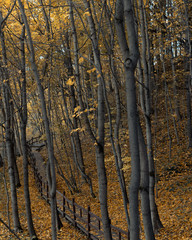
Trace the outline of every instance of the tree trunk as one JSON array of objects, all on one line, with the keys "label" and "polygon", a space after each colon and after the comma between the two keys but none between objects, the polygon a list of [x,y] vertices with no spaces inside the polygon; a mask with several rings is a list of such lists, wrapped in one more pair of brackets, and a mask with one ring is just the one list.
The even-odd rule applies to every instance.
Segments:
[{"label": "tree trunk", "polygon": [[21,140],[23,159],[23,172],[24,188],[25,204],[27,220],[29,233],[31,239],[37,239],[34,227],[32,218],[31,205],[29,189],[28,165],[28,159],[27,148],[26,135],[27,115],[27,103],[26,86],[26,82],[25,61],[25,48],[24,44],[25,32],[25,28],[23,25],[23,28],[21,36],[21,64],[22,82],[21,97],[21,101],[22,107],[21,105],[20,120]]},{"label": "tree trunk", "polygon": [[54,156],[53,145],[51,139],[51,135],[49,125],[49,121],[48,119],[46,106],[43,88],[41,84],[41,80],[40,79],[39,74],[35,60],[35,54],[34,50],[33,43],[29,26],[25,12],[24,7],[21,1],[22,0],[18,0],[19,5],[21,13],[25,26],[28,37],[28,42],[30,50],[31,58],[31,64],[34,75],[38,88],[41,105],[42,114],[44,123],[48,150],[48,156],[50,167],[51,180],[49,182],[49,187],[51,202],[51,211],[52,223],[51,227],[52,229],[52,239],[55,240],[57,239],[56,217],[56,176],[55,171]]},{"label": "tree trunk", "polygon": [[1,66],[2,70],[2,82],[3,96],[3,100],[5,115],[5,127],[6,147],[8,163],[8,168],[10,181],[11,193],[11,198],[12,210],[13,222],[15,231],[21,231],[22,229],[20,223],[18,210],[17,197],[14,169],[14,161],[15,161],[13,141],[14,132],[13,127],[13,102],[11,98],[9,90],[10,90],[9,81],[9,76],[7,68],[7,60],[4,35],[1,25],[2,27],[1,21],[2,23],[3,19],[1,11],[0,12],[0,38],[1,42],[2,52],[3,63],[4,67]]},{"label": "tree trunk", "polygon": [[[78,131],[75,131],[72,133],[74,137],[75,146],[75,150],[77,158],[78,164],[80,165],[82,174],[82,179],[86,179],[84,177],[85,171],[85,167],[83,158],[83,154],[82,151],[80,138],[79,133]],[[74,85],[72,85],[71,87],[70,85],[71,103],[71,109],[74,114],[75,110],[75,109],[77,106],[76,102]],[[71,77],[73,76],[73,69],[71,56],[70,52],[68,52],[67,61],[68,76]],[[77,120],[78,120],[76,116],[75,115],[72,119],[72,131],[74,128],[74,130],[78,128],[78,124]],[[67,49],[70,49],[69,41],[68,37],[69,39],[68,33],[66,33],[65,42],[66,40]]]},{"label": "tree trunk", "polygon": [[[146,52],[149,46],[149,42],[147,45],[147,39],[146,35],[147,29],[145,29],[147,25],[145,16],[144,12],[145,10],[143,6],[143,1],[139,0],[140,23],[141,28],[142,50],[141,57],[142,55],[142,62],[144,73],[144,91],[145,101],[143,105],[145,104],[144,110],[146,126],[147,151],[147,157],[148,163],[146,163],[149,168],[149,170],[146,174],[150,173],[149,174],[147,178],[149,178],[149,196],[151,213],[151,217],[153,225],[154,231],[157,231],[162,225],[160,221],[159,223],[159,218],[160,217],[156,218],[158,215],[158,212],[154,211],[157,210],[155,202],[154,188],[155,186],[155,171],[153,155],[152,141],[151,122],[151,116],[150,85],[150,81],[151,81],[149,72],[148,71],[148,65],[151,63],[147,63],[147,55]],[[149,228],[151,223],[147,220],[146,223]],[[140,142],[144,144],[144,139]],[[148,51],[148,54],[150,54],[150,51]],[[149,60],[151,56],[148,56]],[[154,238],[154,236],[151,237]],[[145,214],[143,217],[144,218]]]},{"label": "tree trunk", "polygon": [[90,1],[84,0],[84,5],[86,9],[89,13],[89,16],[87,16],[91,36],[93,53],[94,61],[96,68],[99,74],[97,74],[98,89],[98,108],[97,117],[98,123],[97,121],[98,139],[96,143],[95,142],[96,148],[96,158],[97,170],[99,185],[99,196],[101,212],[103,226],[104,232],[104,239],[108,240],[112,239],[112,237],[110,225],[110,221],[108,212],[107,195],[107,181],[105,165],[104,160],[104,138],[105,130],[104,125],[105,119],[104,98],[104,94],[103,90],[104,88],[103,83],[104,81],[102,73],[102,69],[101,65],[100,56],[98,45],[98,41],[96,35],[95,23],[94,22],[90,5]]},{"label": "tree trunk", "polygon": [[[119,43],[123,57],[125,73],[126,89],[126,93],[127,111],[128,117],[129,137],[131,157],[131,175],[129,196],[130,230],[130,240],[139,240],[139,215],[138,200],[138,196],[140,181],[140,161],[139,152],[138,133],[137,129],[138,125],[138,117],[136,97],[136,92],[135,79],[134,74],[138,59],[139,56],[137,36],[135,30],[134,16],[132,8],[133,8],[131,1],[127,1],[117,0],[116,5],[116,11],[115,15],[116,25],[117,34]],[[125,24],[127,28],[128,44],[126,39],[124,25],[124,18],[125,16]]]}]

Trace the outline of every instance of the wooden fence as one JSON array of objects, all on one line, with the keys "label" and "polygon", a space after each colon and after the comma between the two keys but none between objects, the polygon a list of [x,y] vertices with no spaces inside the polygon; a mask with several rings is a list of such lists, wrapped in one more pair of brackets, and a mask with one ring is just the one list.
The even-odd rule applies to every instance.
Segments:
[{"label": "wooden fence", "polygon": [[[56,191],[57,205],[57,209],[61,216],[66,219],[85,234],[90,240],[95,240],[104,239],[104,234],[103,230],[102,221],[100,217],[91,212],[90,206],[87,207],[87,209],[84,208],[75,202],[75,200],[73,197],[71,200],[66,197],[65,192],[62,193],[57,190]],[[35,159],[35,154],[30,154],[30,158],[31,160],[30,162],[34,172],[34,177],[39,191],[43,199],[44,198],[50,205],[48,182],[44,180],[44,178],[40,173],[38,166],[36,166],[37,159]],[[113,240],[119,240],[130,239],[129,234],[129,232],[127,232],[119,228],[112,225],[111,224],[111,228],[112,236]]]},{"label": "wooden fence", "polygon": [[31,145],[35,143],[39,143],[40,141],[41,136],[37,136],[39,137],[33,137],[29,140],[27,142],[28,145]]}]

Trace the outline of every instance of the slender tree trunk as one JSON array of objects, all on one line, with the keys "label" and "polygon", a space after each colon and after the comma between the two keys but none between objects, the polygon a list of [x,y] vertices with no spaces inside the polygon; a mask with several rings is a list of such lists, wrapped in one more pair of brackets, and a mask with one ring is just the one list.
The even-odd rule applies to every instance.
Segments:
[{"label": "slender tree trunk", "polygon": [[[16,188],[22,187],[21,186],[20,180],[18,166],[17,168],[16,154],[14,146],[15,144],[15,138],[14,133],[12,137],[13,137],[12,143],[13,141],[12,145],[12,149],[14,158],[13,160],[14,170],[15,182]],[[14,128],[14,123],[13,125],[13,130]]]},{"label": "slender tree trunk", "polygon": [[9,207],[10,199],[8,189],[7,182],[5,174],[5,163],[3,166],[3,173],[4,185],[6,193],[7,200],[6,205],[7,205],[6,207],[7,213],[7,217],[8,225],[10,228],[10,214]]},{"label": "slender tree trunk", "polygon": [[[92,131],[89,119],[88,118],[87,112],[85,110],[85,105],[83,101],[82,94],[82,89],[80,80],[79,61],[79,55],[78,57],[79,49],[77,35],[74,19],[73,12],[73,4],[71,0],[69,1],[70,9],[70,18],[72,27],[73,35],[73,40],[75,56],[74,61],[75,75],[77,87],[77,91],[78,101],[81,108],[82,115],[86,125],[86,129],[88,132],[93,142],[95,142],[95,137]],[[91,92],[91,87],[88,87],[88,93],[90,98],[92,97]],[[88,109],[88,106],[87,107]]]},{"label": "slender tree trunk", "polygon": [[3,99],[5,115],[5,125],[6,143],[6,147],[8,163],[8,168],[10,181],[11,193],[11,200],[12,210],[13,222],[15,231],[20,231],[22,230],[20,222],[18,209],[17,198],[16,186],[15,181],[14,166],[15,158],[14,153],[13,138],[14,134],[13,125],[13,102],[10,95],[9,76],[7,66],[7,59],[6,52],[4,35],[1,22],[3,21],[3,19],[1,11],[0,12],[0,38],[1,42],[2,52],[3,63],[4,67],[1,66],[2,70],[2,79]]},{"label": "slender tree trunk", "polygon": [[187,98],[187,126],[188,144],[188,148],[192,147],[192,123],[191,104],[191,95],[192,77],[192,49],[191,38],[191,34],[189,20],[189,2],[188,0],[184,0],[185,12],[185,19],[186,27],[185,34],[187,41],[187,43],[185,47],[186,49],[186,54],[189,56],[185,57],[185,70],[190,72],[188,73],[186,77],[186,88],[187,94],[186,92]]},{"label": "slender tree trunk", "polygon": [[[107,43],[106,37],[104,31],[101,29],[104,40],[105,46],[109,56],[109,61],[110,69],[112,74],[110,82],[112,90],[114,90],[115,94],[116,110],[116,116],[114,130],[114,137],[113,135],[113,131],[111,112],[108,101],[106,98],[106,104],[108,111],[108,116],[110,128],[110,135],[112,148],[115,159],[115,161],[116,169],[120,186],[122,194],[124,206],[125,213],[128,227],[129,230],[130,226],[130,221],[128,211],[128,199],[125,181],[124,174],[122,168],[123,168],[123,164],[121,154],[121,149],[119,139],[119,132],[121,116],[121,109],[120,98],[118,82],[118,76],[116,67],[114,59],[114,33],[113,26],[111,20],[111,16],[112,18],[109,8],[109,7],[106,3],[106,13],[108,21],[109,29],[110,32],[109,37],[110,44]],[[105,96],[107,97],[106,90],[105,92]]]},{"label": "slender tree trunk", "polygon": [[29,26],[25,12],[24,7],[21,1],[22,0],[18,0],[19,5],[21,13],[25,26],[28,37],[28,41],[30,50],[31,58],[31,64],[35,79],[36,80],[39,92],[41,105],[42,114],[44,122],[45,128],[46,136],[48,151],[48,155],[50,167],[49,183],[49,187],[51,203],[51,208],[52,226],[51,224],[52,230],[52,239],[55,240],[57,239],[56,217],[56,177],[55,170],[53,145],[51,139],[51,135],[49,125],[49,121],[48,119],[46,106],[43,88],[42,86],[37,67],[35,60],[35,54],[34,50],[33,43]]},{"label": "slender tree trunk", "polygon": [[141,64],[141,59],[139,59],[138,62],[138,72],[139,88],[139,97],[141,108],[143,113],[145,114],[145,107],[144,92],[144,83],[143,74],[143,70]]},{"label": "slender tree trunk", "polygon": [[192,49],[191,36],[191,32],[190,27],[191,29],[189,18],[189,2],[188,0],[184,0],[185,10],[185,14],[186,30],[186,34],[185,34],[186,36],[188,47],[187,53],[188,55],[189,73],[189,80],[191,86],[192,84]]},{"label": "slender tree trunk", "polygon": [[[157,207],[156,207],[154,191],[155,185],[155,171],[153,153],[152,142],[151,121],[151,116],[150,85],[150,81],[151,81],[149,72],[148,71],[148,66],[147,59],[147,55],[146,53],[149,46],[149,44],[147,45],[146,35],[147,29],[146,30],[147,23],[145,23],[146,20],[144,12],[145,10],[143,7],[143,0],[139,0],[140,23],[141,28],[142,48],[142,54],[141,52],[144,75],[144,84],[145,108],[144,108],[146,127],[147,151],[148,158],[149,176],[149,196],[151,213],[151,217],[154,230],[155,231],[157,231],[162,225],[158,216]],[[148,227],[150,227],[150,223],[147,219],[146,223]],[[148,51],[148,54],[150,54],[150,51]],[[149,55],[148,58],[150,59]],[[152,238],[154,237],[153,235]]]},{"label": "slender tree trunk", "polygon": [[[186,98],[187,104],[187,128],[188,144],[188,148],[192,147],[192,121],[191,104],[191,84],[189,75],[187,75],[186,78],[185,83],[186,81],[186,92],[187,100]],[[188,65],[187,61],[186,63],[185,61],[186,66]],[[188,68],[186,67],[185,67],[186,69]]]},{"label": "slender tree trunk", "polygon": [[97,120],[98,139],[95,145],[96,145],[96,158],[97,170],[99,185],[99,196],[101,212],[102,220],[104,231],[104,239],[108,240],[112,239],[112,237],[110,225],[110,221],[108,212],[107,195],[107,181],[105,165],[104,160],[104,137],[105,131],[104,124],[105,120],[104,95],[103,89],[104,89],[103,83],[104,81],[102,73],[102,69],[101,65],[100,56],[98,45],[98,40],[96,36],[96,31],[91,9],[90,5],[90,1],[84,0],[84,5],[86,9],[89,13],[89,16],[87,16],[91,37],[94,61],[96,68],[99,74],[97,74],[98,88],[98,105]]},{"label": "slender tree trunk", "polygon": [[[74,131],[73,136],[75,144],[75,148],[78,164],[80,165],[82,173],[82,179],[84,179],[85,169],[84,161],[83,159],[83,155],[82,151],[80,138],[79,133],[78,131]],[[76,102],[74,85],[72,85],[71,87],[70,85],[71,103],[71,109],[74,114],[75,110],[75,109],[77,106]],[[69,51],[68,53],[67,60],[68,76],[71,77],[73,76],[73,69],[71,55]],[[72,127],[73,129],[77,129],[78,127],[77,117],[75,115],[72,120]],[[67,49],[70,49],[68,32],[67,31],[65,40],[66,40]]]},{"label": "slender tree trunk", "polygon": [[165,103],[166,115],[167,127],[167,131],[169,142],[169,160],[171,159],[172,147],[172,139],[169,126],[169,122],[168,109],[168,102],[167,97],[168,93],[167,80],[165,77],[166,70],[165,67],[164,56],[163,58],[162,64],[163,68],[164,76],[164,81],[165,97]]},{"label": "slender tree trunk", "polygon": [[27,220],[29,233],[31,239],[37,239],[34,227],[32,218],[31,205],[29,190],[29,186],[28,167],[28,159],[27,148],[26,135],[27,115],[27,103],[26,86],[26,82],[25,61],[25,48],[24,44],[25,32],[25,28],[23,25],[23,28],[21,36],[21,65],[22,79],[21,100],[22,107],[21,108],[20,117],[21,141],[23,157],[23,168],[24,184],[24,188],[25,204]]},{"label": "slender tree trunk", "polygon": [[170,49],[171,53],[171,65],[172,69],[173,81],[173,90],[174,106],[175,112],[177,119],[178,122],[179,120],[180,122],[181,118],[179,103],[178,95],[177,84],[177,80],[175,68],[174,58],[173,53],[173,49],[171,45]]},{"label": "slender tree trunk", "polygon": [[15,115],[14,118],[14,131],[15,129],[14,133],[15,131],[14,137],[15,135],[15,153],[17,156],[21,156],[22,154],[21,140],[19,139],[21,139],[20,135],[18,122],[17,117],[17,115]]},{"label": "slender tree trunk", "polygon": [[152,222],[151,217],[151,213],[149,197],[149,168],[148,164],[147,147],[146,147],[140,123],[138,125],[138,133],[139,147],[140,159],[141,177],[140,186],[141,204],[141,208],[143,217],[143,221],[145,234],[145,239],[149,240],[153,240],[155,239]]}]

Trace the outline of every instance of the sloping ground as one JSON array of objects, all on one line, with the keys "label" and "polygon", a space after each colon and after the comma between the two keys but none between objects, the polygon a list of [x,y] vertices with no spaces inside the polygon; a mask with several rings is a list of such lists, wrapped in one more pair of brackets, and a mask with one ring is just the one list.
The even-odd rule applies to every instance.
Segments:
[{"label": "sloping ground", "polygon": [[[186,142],[182,141],[177,145],[173,140],[171,160],[169,157],[169,146],[165,139],[166,133],[157,135],[158,148],[156,150],[156,167],[158,176],[157,191],[157,203],[161,220],[164,227],[156,236],[156,240],[179,240],[181,239],[188,240],[192,239],[192,159],[191,148],[186,152]],[[86,208],[89,204],[92,212],[100,216],[100,210],[98,196],[98,186],[94,152],[87,142],[85,143],[86,149],[85,162],[87,174],[92,178],[94,191],[96,195],[95,200],[91,196],[89,186],[81,181],[78,184],[80,192],[71,195],[62,178],[57,175],[57,186],[60,191],[65,191],[68,198],[75,197],[76,202]],[[108,194],[109,212],[112,224],[125,230],[127,230],[121,194],[115,168],[114,159],[111,155],[111,149],[109,143],[106,150],[106,163],[108,182]],[[51,240],[50,212],[50,208],[45,201],[41,199],[35,185],[32,173],[30,168],[30,188],[34,221],[39,239]],[[65,221],[62,222],[64,226],[59,233],[58,239],[85,239],[87,238]],[[22,225],[24,229],[24,233],[18,235],[23,239],[27,239],[27,227],[24,209],[23,186],[18,191]],[[0,215],[3,220],[7,220],[6,213],[6,196],[2,179],[2,168],[1,171],[0,206]],[[130,168],[130,160],[128,152],[123,152],[124,168],[127,182],[129,182]],[[7,230],[0,222],[0,239],[16,239]],[[21,159],[18,160],[19,169],[22,169]],[[124,139],[125,149],[128,149],[126,139]],[[144,239],[142,230],[142,239]],[[159,124],[159,128],[163,127]]]},{"label": "sloping ground", "polygon": [[161,181],[158,185],[159,190],[158,195],[157,204],[158,202],[159,211],[164,227],[160,232],[157,237],[158,240],[162,239],[166,240],[173,239],[177,240],[182,239],[188,240],[192,239],[192,170],[187,171],[187,170],[181,173],[173,174],[169,179],[165,181]]},{"label": "sloping ground", "polygon": [[166,119],[158,122],[157,131],[159,131],[157,134],[156,158],[155,161],[158,181],[157,186],[156,193],[158,197],[157,199],[157,203],[161,219],[164,227],[157,236],[157,239],[170,240],[175,239],[179,240],[181,239],[188,240],[192,239],[192,155],[191,153],[192,149],[187,149],[187,137],[185,136],[186,132],[184,121],[177,123],[177,128],[179,139],[177,142],[176,135],[176,129],[171,125],[169,130],[171,135],[172,140],[171,147],[171,155],[170,153],[168,137],[166,126]]},{"label": "sloping ground", "polygon": [[[191,158],[189,158],[187,163],[182,159],[180,163],[177,161],[179,167],[175,169],[166,167],[171,165],[175,166],[175,162],[167,164],[165,159],[160,163],[164,166],[159,171],[159,180],[157,186],[157,203],[161,220],[164,226],[156,236],[156,240],[169,240],[176,239],[178,240],[183,239],[188,240],[192,239],[192,177]],[[108,180],[108,185],[109,197],[108,201],[109,205],[109,212],[112,224],[125,230],[127,230],[124,211],[123,208],[123,203],[119,186],[115,171],[115,167],[113,158],[109,158],[106,161]],[[88,186],[83,186],[80,193],[76,193],[75,196],[76,201],[81,205],[85,207],[90,204],[91,210],[95,214],[100,215],[98,196],[98,190],[96,171],[94,159],[89,161],[87,172],[91,173],[93,181],[93,185],[97,198],[93,199],[90,195],[90,192]],[[64,188],[69,197],[70,195],[66,187],[62,183],[62,181],[59,177],[58,182],[58,186],[60,189]],[[130,159],[126,157],[126,171],[130,171]],[[141,239],[145,240],[143,230],[141,234]],[[160,164],[159,159],[156,164]],[[91,171],[94,167],[95,172]]]},{"label": "sloping ground", "polygon": [[[37,235],[40,240],[51,240],[51,214],[50,207],[40,196],[34,181],[32,170],[30,169],[29,173],[30,191],[32,211],[34,223]],[[21,220],[21,224],[23,229],[23,233],[18,233],[18,236],[23,240],[31,239],[28,236],[25,209],[24,200],[23,183],[22,187],[18,189],[18,194],[19,198],[18,199],[19,209]],[[63,228],[59,231],[58,238],[62,240],[64,239],[68,240],[75,239],[85,239],[87,238],[83,235],[65,220],[62,220]],[[7,201],[4,186],[2,180],[2,170],[1,168],[0,183],[1,181],[0,196],[0,216],[7,224],[7,218],[6,203]],[[13,240],[18,239],[14,235],[10,233],[6,227],[0,222],[0,240]],[[20,158],[18,162],[19,169],[22,169],[22,163]],[[22,173],[21,175],[21,183],[22,181]],[[11,220],[11,215],[10,218]]]}]

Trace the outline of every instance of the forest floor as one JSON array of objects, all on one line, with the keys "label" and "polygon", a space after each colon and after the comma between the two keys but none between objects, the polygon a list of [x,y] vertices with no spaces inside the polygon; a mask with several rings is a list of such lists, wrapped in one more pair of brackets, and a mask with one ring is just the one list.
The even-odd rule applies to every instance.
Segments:
[{"label": "forest floor", "polygon": [[[179,240],[181,239],[188,240],[192,239],[192,154],[191,149],[187,150],[186,145],[183,140],[180,144],[173,140],[171,157],[169,157],[169,145],[165,139],[165,135],[160,135],[157,139],[158,147],[155,152],[155,161],[157,172],[157,178],[158,180],[156,188],[157,202],[160,218],[164,226],[156,236],[156,240]],[[72,197],[62,178],[58,174],[57,179],[57,187],[61,192],[65,190],[67,197],[70,198],[74,197],[77,203],[85,208],[89,205],[93,213],[100,216],[100,210],[98,196],[98,184],[94,152],[92,148],[87,146],[85,160],[86,170],[93,182],[93,187],[96,197],[92,199],[88,185],[79,181],[79,185],[80,193],[75,193]],[[125,230],[127,230],[122,198],[115,168],[114,158],[111,156],[110,143],[106,148],[106,165],[108,181],[108,196],[109,212],[112,224]],[[51,228],[50,207],[40,196],[34,181],[32,169],[29,167],[29,174],[30,192],[32,207],[33,219],[38,238],[41,240],[51,240]],[[58,239],[66,239],[82,240],[86,238],[80,231],[76,230],[73,226],[63,219],[63,227],[58,234]],[[23,229],[23,233],[17,233],[21,239],[29,239],[27,231],[27,226],[24,202],[23,184],[18,190],[18,199],[20,216]],[[1,167],[0,172],[0,216],[7,224],[7,200],[3,176],[3,170]],[[126,180],[128,183],[130,174],[130,158],[128,157],[128,150],[123,153],[124,168]],[[0,224],[0,239],[16,239],[1,222]],[[22,170],[22,158],[18,158],[18,167]],[[20,171],[21,183],[24,175]],[[143,230],[141,230],[141,239],[144,239],[143,234]],[[128,149],[126,140],[123,146]],[[7,179],[7,187],[9,190],[9,182]]]}]

